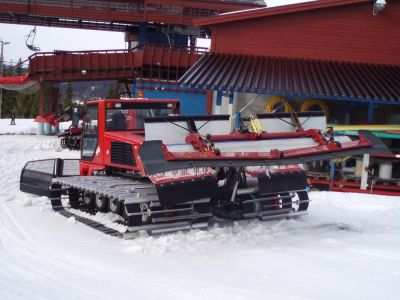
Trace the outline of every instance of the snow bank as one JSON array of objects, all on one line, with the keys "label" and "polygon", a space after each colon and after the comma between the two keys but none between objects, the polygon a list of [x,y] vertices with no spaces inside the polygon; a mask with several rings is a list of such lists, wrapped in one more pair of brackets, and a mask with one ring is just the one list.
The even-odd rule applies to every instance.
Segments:
[{"label": "snow bank", "polygon": [[[37,123],[33,120],[35,119],[16,119],[16,125],[10,125],[10,118],[5,118],[7,119],[0,119],[0,135],[32,135],[37,133]],[[68,129],[71,124],[71,122],[64,122],[59,124],[60,130]]]},{"label": "snow bank", "polygon": [[9,118],[7,119],[0,119],[0,134],[31,134],[36,134],[36,124],[33,119],[16,119],[16,125],[10,125],[10,120]]}]

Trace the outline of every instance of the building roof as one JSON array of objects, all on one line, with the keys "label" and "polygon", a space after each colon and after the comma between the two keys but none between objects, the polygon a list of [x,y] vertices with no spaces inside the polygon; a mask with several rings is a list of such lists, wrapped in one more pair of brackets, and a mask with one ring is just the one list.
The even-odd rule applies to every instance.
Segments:
[{"label": "building roof", "polygon": [[336,99],[372,100],[376,102],[398,104],[400,100],[400,66],[378,65],[356,63],[300,59],[292,58],[256,56],[228,54],[209,53],[202,57],[179,81],[182,86],[201,89],[263,94],[310,97]]},{"label": "building roof", "polygon": [[314,1],[296,4],[273,7],[257,8],[239,11],[224,13],[214,17],[210,17],[197,20],[194,21],[195,26],[204,26],[220,24],[224,23],[244,20],[262,17],[274,16],[279,15],[295,13],[299,12],[316,10],[320,9],[351,5],[370,2],[372,4],[372,0],[320,0],[318,1]]}]

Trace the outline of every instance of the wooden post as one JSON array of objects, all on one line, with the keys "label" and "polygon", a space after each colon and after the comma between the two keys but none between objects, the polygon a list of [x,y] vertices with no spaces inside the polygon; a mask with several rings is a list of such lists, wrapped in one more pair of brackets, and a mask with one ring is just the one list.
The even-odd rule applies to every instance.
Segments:
[{"label": "wooden post", "polygon": [[362,171],[361,176],[361,180],[360,189],[362,190],[366,190],[368,185],[368,175],[369,161],[370,155],[368,154],[364,154],[363,156]]},{"label": "wooden post", "polygon": [[217,89],[216,96],[216,106],[215,113],[217,114],[221,114],[222,97],[222,91],[218,90]]},{"label": "wooden post", "polygon": [[235,121],[236,107],[235,103],[234,102],[235,98],[234,96],[234,92],[231,92],[229,95],[229,105],[228,112],[230,116],[231,126],[230,125],[231,129],[230,127],[231,132],[234,131],[236,123]]}]

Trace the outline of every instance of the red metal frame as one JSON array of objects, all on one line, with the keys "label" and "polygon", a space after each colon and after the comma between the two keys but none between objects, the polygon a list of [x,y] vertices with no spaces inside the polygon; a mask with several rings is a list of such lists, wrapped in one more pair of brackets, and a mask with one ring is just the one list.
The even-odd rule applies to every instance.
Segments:
[{"label": "red metal frame", "polygon": [[[336,152],[340,152],[348,150],[372,147],[374,145],[360,133],[359,140],[339,143],[326,139],[319,130],[310,129],[305,131],[295,132],[285,132],[273,133],[263,132],[262,134],[250,133],[234,133],[226,135],[217,135],[208,137],[204,137],[198,134],[189,134],[186,138],[186,143],[191,144],[197,152],[171,152],[164,146],[165,159],[173,161],[194,160],[250,160],[254,159],[259,160],[268,160],[284,158],[294,158]],[[222,152],[216,151],[213,146],[213,142],[235,141],[270,140],[288,139],[290,138],[311,138],[320,145],[311,147],[287,150],[274,149],[268,152]]]}]

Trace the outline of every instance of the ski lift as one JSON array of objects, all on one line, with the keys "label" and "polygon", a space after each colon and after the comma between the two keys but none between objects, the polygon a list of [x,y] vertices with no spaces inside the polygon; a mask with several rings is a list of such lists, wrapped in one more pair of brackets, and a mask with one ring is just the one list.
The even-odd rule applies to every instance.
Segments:
[{"label": "ski lift", "polygon": [[34,42],[36,35],[36,25],[30,32],[29,34],[24,37],[26,37],[25,42],[28,49],[35,52],[40,51],[40,48],[35,46],[34,43]]}]

